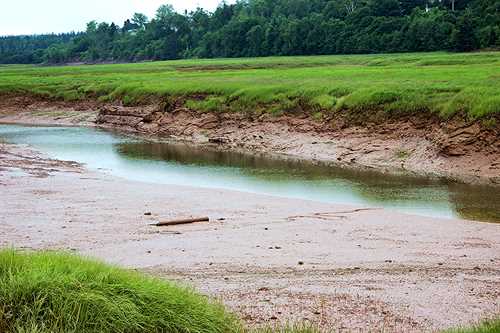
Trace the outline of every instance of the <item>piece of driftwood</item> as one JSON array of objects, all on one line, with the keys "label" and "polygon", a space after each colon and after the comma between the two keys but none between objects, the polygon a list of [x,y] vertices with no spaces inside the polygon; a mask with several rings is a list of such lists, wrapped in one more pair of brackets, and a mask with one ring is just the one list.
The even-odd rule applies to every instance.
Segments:
[{"label": "piece of driftwood", "polygon": [[202,217],[198,218],[180,219],[179,220],[163,221],[152,225],[156,226],[168,226],[177,225],[194,223],[201,222],[209,222],[209,217]]}]

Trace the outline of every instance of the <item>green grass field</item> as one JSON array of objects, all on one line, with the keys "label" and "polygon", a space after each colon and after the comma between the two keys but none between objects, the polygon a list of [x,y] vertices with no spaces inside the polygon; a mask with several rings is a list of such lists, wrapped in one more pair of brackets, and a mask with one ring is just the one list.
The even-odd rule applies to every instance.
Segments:
[{"label": "green grass field", "polygon": [[[226,311],[222,305],[196,293],[190,289],[178,286],[167,281],[145,276],[138,273],[114,267],[95,261],[63,253],[45,252],[25,252],[6,249],[0,251],[0,333],[90,333],[113,332],[216,333],[316,333],[320,331],[309,326],[298,325],[286,327],[270,327],[253,330],[245,328],[235,316]],[[488,333],[499,332],[500,320],[484,323],[472,329],[452,330],[448,333]]]},{"label": "green grass field", "polygon": [[280,114],[284,112],[308,111],[320,120],[322,115],[334,112],[372,116],[378,113],[382,114],[435,113],[445,118],[458,112],[474,119],[500,115],[500,51],[465,54],[433,53],[374,55],[289,57],[237,59],[187,60],[130,64],[68,66],[55,67],[0,66],[0,93],[28,94],[66,100],[95,99],[102,101],[121,101],[128,105],[147,103],[155,100],[181,97],[186,106],[199,111],[248,112]]}]

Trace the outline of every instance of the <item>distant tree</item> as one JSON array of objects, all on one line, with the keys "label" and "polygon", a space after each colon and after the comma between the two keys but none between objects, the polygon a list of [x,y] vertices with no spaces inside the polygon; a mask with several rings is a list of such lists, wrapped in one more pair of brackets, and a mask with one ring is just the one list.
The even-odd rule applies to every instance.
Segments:
[{"label": "distant tree", "polygon": [[174,9],[172,5],[168,4],[163,4],[165,5],[162,5],[157,9],[155,19],[159,21],[168,21],[169,19],[170,18],[176,14]]},{"label": "distant tree", "polygon": [[49,63],[59,63],[68,61],[68,56],[66,48],[61,44],[57,45],[50,46],[46,51],[45,54],[45,58],[44,60]]},{"label": "distant tree", "polygon": [[138,25],[134,23],[129,19],[127,19],[124,23],[122,28],[122,32],[124,33],[134,31],[138,29],[139,29],[139,25]]},{"label": "distant tree", "polygon": [[93,20],[93,21],[88,22],[86,28],[86,33],[89,34],[95,33],[97,29],[97,22]]},{"label": "distant tree", "polygon": [[246,41],[248,46],[248,50],[244,56],[253,56],[251,57],[261,56],[266,53],[263,51],[264,41],[264,28],[260,25],[255,25],[250,28],[246,34]]},{"label": "distant tree", "polygon": [[144,29],[145,28],[147,23],[148,23],[148,19],[147,16],[141,13],[135,13],[130,21],[134,24],[140,29]]},{"label": "distant tree", "polygon": [[428,4],[428,0],[400,0],[399,2],[401,9],[403,15],[410,15],[415,8],[425,9],[427,4]]},{"label": "distant tree", "polygon": [[374,16],[398,16],[402,14],[402,10],[400,6],[400,2],[397,0],[370,0],[369,5],[372,10]]},{"label": "distant tree", "polygon": [[352,14],[358,7],[358,0],[342,0],[343,5],[345,9],[348,14]]},{"label": "distant tree", "polygon": [[451,39],[451,43],[453,50],[458,51],[471,51],[477,48],[477,39],[475,35],[474,26],[474,20],[470,11],[466,11],[466,13],[458,19],[456,27],[452,33]]},{"label": "distant tree", "polygon": [[324,8],[322,12],[323,16],[329,19],[335,18],[338,19],[342,18],[342,14],[343,10],[341,6],[338,1],[328,1],[324,7]]}]

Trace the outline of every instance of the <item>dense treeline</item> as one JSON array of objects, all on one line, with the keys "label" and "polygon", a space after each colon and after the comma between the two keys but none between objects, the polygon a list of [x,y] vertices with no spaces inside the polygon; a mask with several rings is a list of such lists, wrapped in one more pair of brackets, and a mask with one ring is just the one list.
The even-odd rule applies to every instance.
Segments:
[{"label": "dense treeline", "polygon": [[442,50],[467,51],[483,48],[496,48],[500,46],[500,0],[248,0],[229,5],[222,3],[212,14],[200,8],[194,11],[182,14],[175,12],[170,5],[162,5],[150,21],[145,15],[137,13],[121,26],[114,24],[90,22],[85,32],[76,34],[28,36],[0,38],[0,63],[46,63],[161,60],[186,58],[245,57],[280,55],[306,55],[430,51]]},{"label": "dense treeline", "polygon": [[53,34],[45,35],[23,36],[0,37],[0,63],[40,63],[46,61],[55,61],[47,57],[47,50],[50,46],[60,44],[68,44],[79,34],[71,33],[66,34]]}]

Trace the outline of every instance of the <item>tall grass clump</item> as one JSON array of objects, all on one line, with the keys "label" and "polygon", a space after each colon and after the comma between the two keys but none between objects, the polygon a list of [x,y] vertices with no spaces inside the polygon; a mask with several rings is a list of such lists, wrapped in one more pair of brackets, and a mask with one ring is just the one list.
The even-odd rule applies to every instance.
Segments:
[{"label": "tall grass clump", "polygon": [[188,333],[233,332],[241,330],[239,321],[225,310],[223,306],[195,293],[189,289],[178,286],[166,281],[144,276],[138,273],[117,268],[95,261],[81,258],[67,254],[47,252],[31,253],[12,250],[0,250],[0,333],[19,332],[87,333],[98,332],[157,332]]},{"label": "tall grass clump", "polygon": [[445,332],[443,333],[496,333],[500,332],[500,318],[498,318],[494,320],[488,320],[480,323],[475,326],[468,328],[462,328],[452,329]]}]

